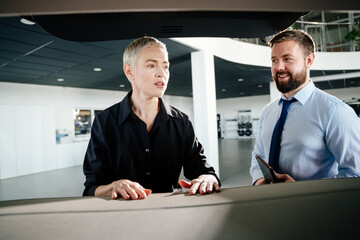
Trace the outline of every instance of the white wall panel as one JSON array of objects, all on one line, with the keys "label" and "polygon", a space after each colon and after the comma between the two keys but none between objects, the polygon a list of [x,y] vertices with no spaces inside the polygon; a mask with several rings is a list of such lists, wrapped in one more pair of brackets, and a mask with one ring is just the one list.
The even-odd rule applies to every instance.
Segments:
[{"label": "white wall panel", "polygon": [[88,141],[86,141],[82,142],[74,143],[74,156],[75,154],[74,166],[78,165],[82,165],[83,163],[83,162],[87,148],[88,144]]},{"label": "white wall panel", "polygon": [[263,95],[261,96],[236,98],[224,99],[217,100],[217,112],[219,115],[220,113],[222,118],[230,119],[235,118],[237,118],[239,109],[240,110],[251,110],[251,117],[254,118],[259,118],[262,110],[266,104],[270,103],[270,96],[268,95]]},{"label": "white wall panel", "polygon": [[74,144],[72,143],[66,143],[64,144],[58,144],[57,143],[56,148],[57,168],[59,169],[62,168],[71,167],[75,165],[74,148]]},{"label": "white wall panel", "polygon": [[15,134],[14,110],[14,106],[4,105],[0,105],[0,179],[15,177],[17,174],[17,170],[15,142],[15,137],[14,132]]},{"label": "white wall panel", "polygon": [[15,133],[16,149],[17,171],[17,175],[24,175],[32,173],[32,166],[30,154],[31,153],[30,136],[30,123],[29,118],[32,107],[28,106],[15,106]]},{"label": "white wall panel", "polygon": [[43,147],[44,166],[46,171],[51,170],[57,169],[56,150],[56,143],[55,122],[55,114],[54,107],[46,106],[43,109],[43,143],[44,149]]},{"label": "white wall panel", "polygon": [[30,124],[30,155],[32,167],[32,173],[34,173],[41,172],[45,170],[45,166],[43,152],[44,148],[43,143],[43,112],[41,106],[34,106],[30,108],[31,110],[29,118]]}]

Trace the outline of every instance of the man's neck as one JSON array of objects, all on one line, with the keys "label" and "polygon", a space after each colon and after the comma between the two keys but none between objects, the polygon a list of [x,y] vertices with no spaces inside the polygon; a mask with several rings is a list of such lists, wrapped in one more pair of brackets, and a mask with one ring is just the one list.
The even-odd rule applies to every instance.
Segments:
[{"label": "man's neck", "polygon": [[290,99],[292,97],[298,92],[302,89],[307,85],[310,83],[310,78],[306,78],[308,79],[301,85],[296,89],[287,93],[284,93],[284,95],[286,99]]}]

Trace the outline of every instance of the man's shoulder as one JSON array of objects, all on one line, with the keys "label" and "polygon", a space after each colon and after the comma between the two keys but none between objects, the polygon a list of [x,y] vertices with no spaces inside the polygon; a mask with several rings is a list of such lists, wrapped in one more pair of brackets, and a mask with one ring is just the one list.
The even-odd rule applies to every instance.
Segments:
[{"label": "man's shoulder", "polygon": [[327,107],[336,106],[341,106],[346,105],[343,101],[336,97],[324,91],[317,88],[315,88],[313,94],[313,104],[316,104],[321,106],[324,107],[329,106]]},{"label": "man's shoulder", "polygon": [[278,98],[265,105],[262,111],[263,114],[266,113],[270,112],[279,105],[280,98]]}]

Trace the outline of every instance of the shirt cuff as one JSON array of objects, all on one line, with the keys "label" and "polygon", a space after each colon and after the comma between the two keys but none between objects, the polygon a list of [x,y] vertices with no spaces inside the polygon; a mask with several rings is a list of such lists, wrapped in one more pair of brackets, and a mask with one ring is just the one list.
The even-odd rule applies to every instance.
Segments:
[{"label": "shirt cuff", "polygon": [[252,185],[254,185],[254,184],[259,178],[263,178],[264,177],[261,171],[260,170],[255,172],[254,172],[252,176]]},{"label": "shirt cuff", "polygon": [[94,186],[86,187],[83,193],[83,196],[94,196],[95,194],[95,190],[96,190],[98,186],[96,185],[92,185]]}]

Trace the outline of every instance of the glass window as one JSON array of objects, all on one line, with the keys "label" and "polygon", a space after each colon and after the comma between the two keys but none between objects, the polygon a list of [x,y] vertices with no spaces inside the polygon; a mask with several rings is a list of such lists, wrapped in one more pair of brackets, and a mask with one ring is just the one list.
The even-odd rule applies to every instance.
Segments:
[{"label": "glass window", "polygon": [[92,122],[91,114],[91,110],[87,109],[74,109],[73,112],[74,119],[75,135],[81,135],[90,133]]}]

